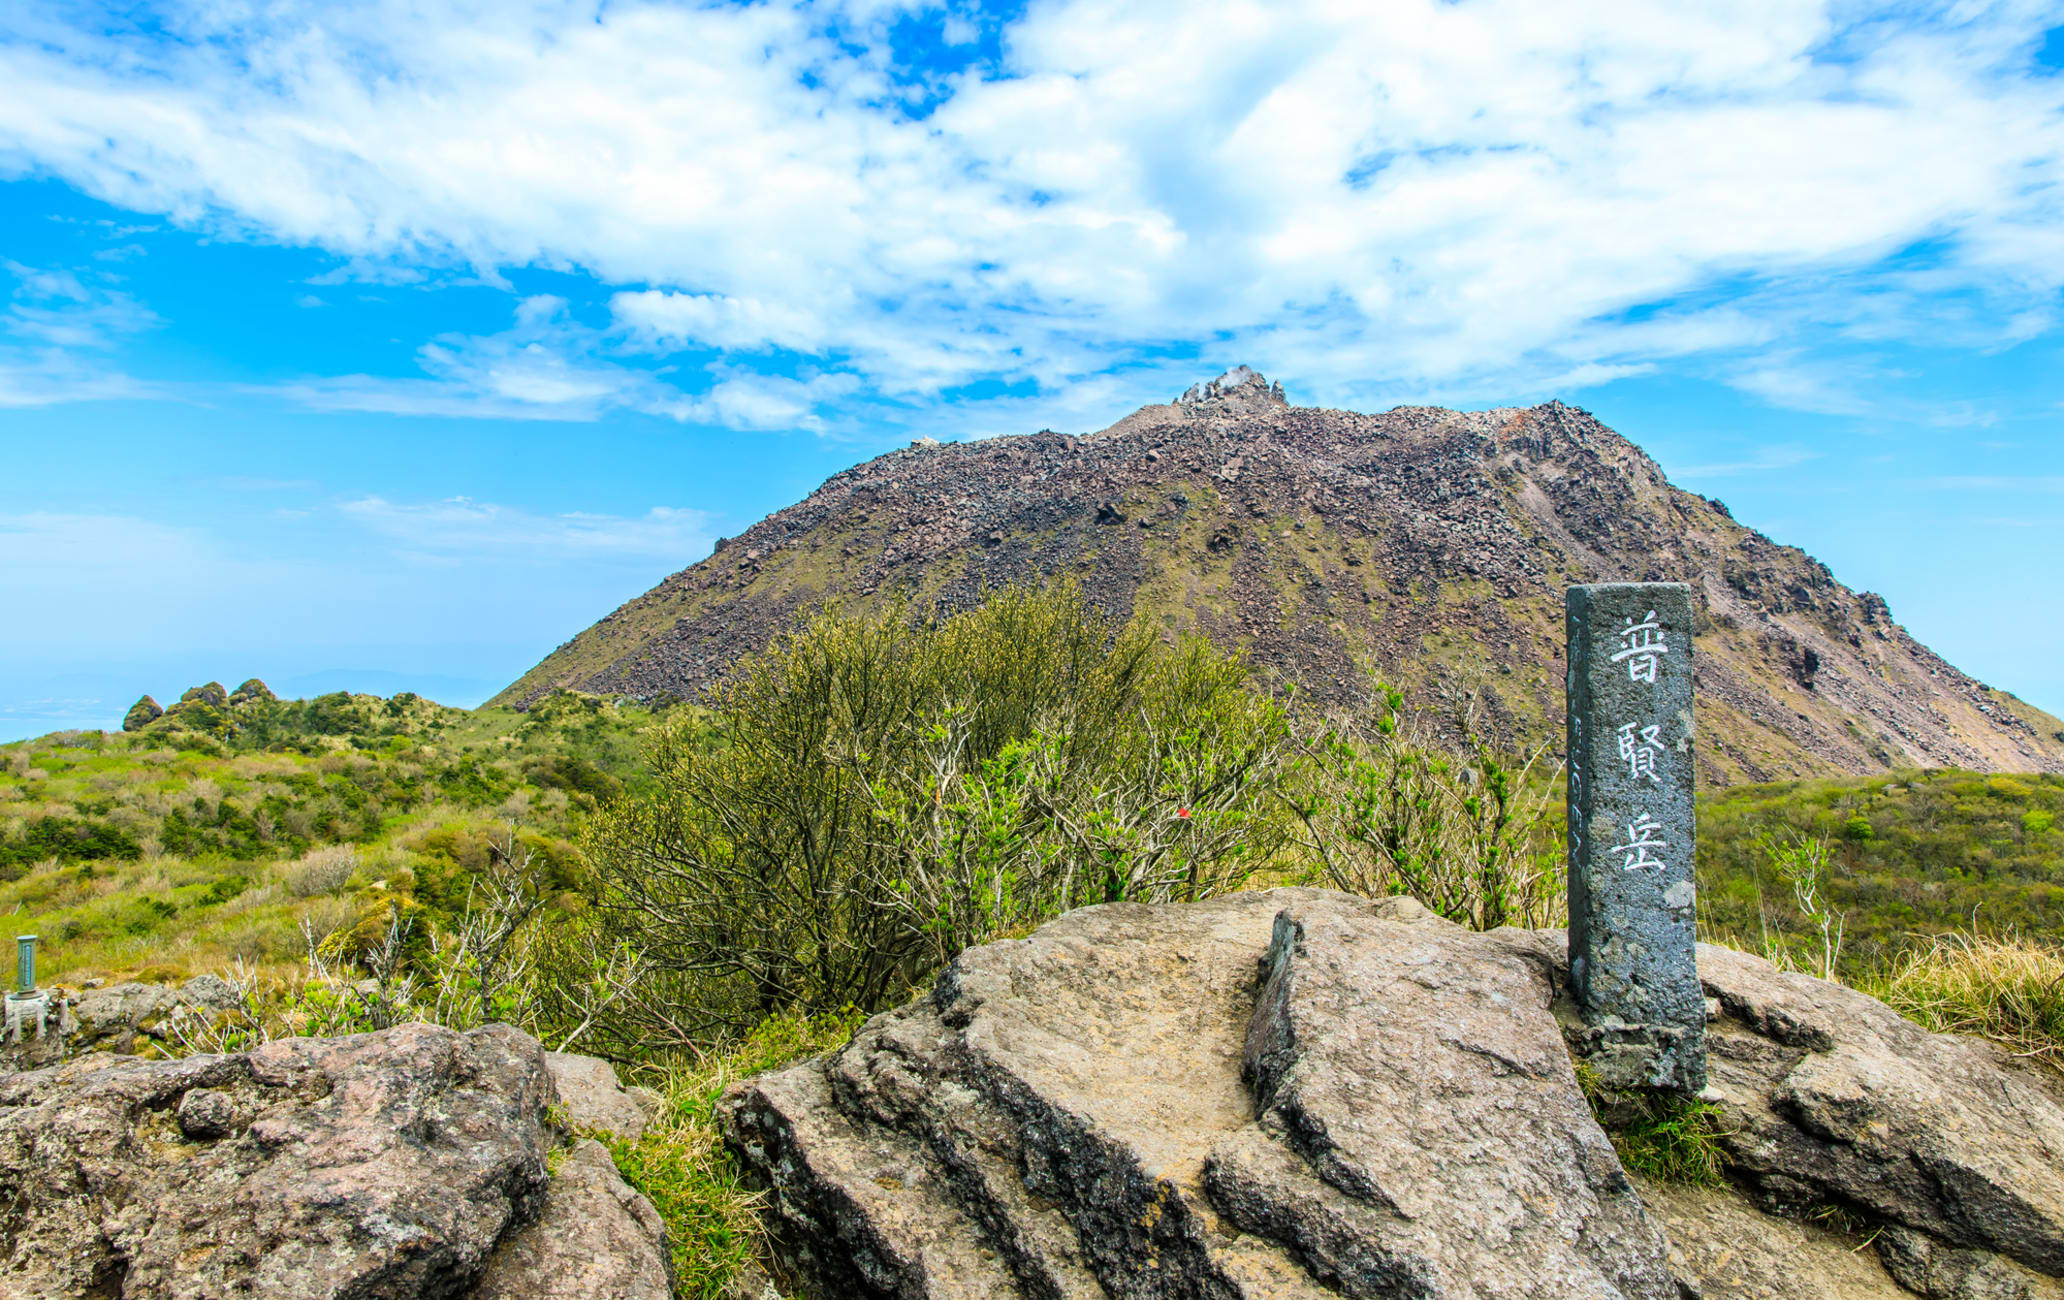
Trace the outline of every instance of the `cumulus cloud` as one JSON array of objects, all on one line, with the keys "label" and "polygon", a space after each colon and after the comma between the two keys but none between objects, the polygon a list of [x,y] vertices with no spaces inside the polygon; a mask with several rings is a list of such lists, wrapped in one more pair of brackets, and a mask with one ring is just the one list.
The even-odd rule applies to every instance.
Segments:
[{"label": "cumulus cloud", "polygon": [[[1641,370],[1661,358],[1735,354],[1816,331],[1865,342],[1939,337],[1947,314],[1974,346],[2049,328],[2064,275],[2064,83],[2031,63],[2052,11],[2024,0],[1866,11],[1833,2],[1623,3],[1401,0],[1388,5],[1062,0],[1033,6],[1001,32],[992,60],[899,64],[891,23],[932,23],[950,46],[982,37],[981,14],[869,3],[689,7],[548,0],[428,6],[385,0],[358,6],[35,7],[0,21],[0,168],[52,173],[104,199],[221,234],[331,250],[354,276],[394,283],[435,267],[492,283],[516,266],[577,270],[612,292],[608,327],[430,344],[420,382],[351,377],[301,386],[303,399],[356,409],[575,416],[620,406],[740,424],[800,423],[827,397],[909,402],[976,381],[1049,396],[1114,372],[1127,392],[1168,387],[1167,358],[1188,348],[1282,372],[1312,400],[1459,394],[1517,397]],[[1728,364],[1715,372],[1771,400],[1834,410],[1834,399],[1773,369]],[[621,358],[652,351],[715,354],[704,388],[663,382]]]},{"label": "cumulus cloud", "polygon": [[[676,366],[652,370],[626,362],[626,354],[650,350],[655,330],[633,319],[607,331],[574,320],[564,299],[544,294],[519,300],[511,329],[488,335],[445,334],[420,348],[417,358],[425,378],[394,378],[360,374],[310,379],[270,388],[314,409],[475,418],[592,421],[611,411],[624,410],[731,428],[820,428],[819,403],[854,391],[861,381],[855,374],[806,371],[801,377],[760,373],[720,363],[707,364],[687,388],[669,378]],[[671,314],[664,303],[651,318],[665,322]]]}]

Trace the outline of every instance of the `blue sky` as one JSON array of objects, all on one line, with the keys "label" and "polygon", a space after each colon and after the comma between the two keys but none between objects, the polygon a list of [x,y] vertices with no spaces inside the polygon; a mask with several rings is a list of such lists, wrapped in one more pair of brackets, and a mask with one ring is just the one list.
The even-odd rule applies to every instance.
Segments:
[{"label": "blue sky", "polygon": [[287,690],[406,688],[471,704],[599,616],[839,469],[910,439],[1094,428],[1242,361],[1282,380],[1294,401],[1369,410],[1417,401],[1478,408],[1559,398],[1587,407],[1655,454],[1674,478],[1887,600],[1915,635],[1988,682],[2064,712],[2064,327],[2064,32],[2053,4],[1571,3],[1513,0],[1378,4],[1047,3],[984,9],[833,0],[805,5],[126,3],[16,1],[0,19],[0,738],[114,721],[137,694],[258,675]]}]

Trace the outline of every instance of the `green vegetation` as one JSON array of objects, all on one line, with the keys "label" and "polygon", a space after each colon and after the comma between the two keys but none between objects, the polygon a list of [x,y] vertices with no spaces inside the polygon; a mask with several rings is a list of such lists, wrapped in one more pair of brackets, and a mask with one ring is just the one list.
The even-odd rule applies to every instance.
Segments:
[{"label": "green vegetation", "polygon": [[[1822,973],[1831,936],[1824,927],[1840,926],[1834,965],[1847,979],[1875,978],[1914,951],[1929,951],[1932,937],[1970,931],[1986,934],[2016,933],[2049,945],[2064,937],[2064,775],[2009,776],[1938,770],[1741,787],[1708,794],[1700,800],[1698,869],[1702,923],[1718,939]],[[1810,901],[1797,891],[1801,852],[1819,858]]]},{"label": "green vegetation", "polygon": [[1287,767],[1290,725],[1280,706],[1243,688],[1244,666],[1196,638],[1169,645],[1143,623],[1116,628],[1067,588],[1040,594],[1009,592],[936,624],[914,625],[901,610],[849,617],[827,612],[749,663],[712,701],[713,734],[690,720],[660,730],[654,751],[657,791],[610,805],[591,821],[586,848],[602,880],[609,933],[651,964],[642,989],[608,1028],[632,1041],[690,1046],[741,1031],[780,1010],[880,1009],[902,999],[966,946],[1091,902],[1192,900],[1238,888],[1280,842],[1277,790]]},{"label": "green vegetation", "polygon": [[1696,1099],[1652,1092],[1614,1090],[1604,1087],[1588,1064],[1580,1061],[1575,1065],[1579,1085],[1627,1172],[1656,1181],[1705,1186],[1722,1186],[1729,1161],[1720,1140],[1726,1135],[1724,1114],[1717,1105]]},{"label": "green vegetation", "polygon": [[53,982],[140,975],[169,980],[242,962],[281,975],[303,967],[313,944],[341,960],[358,960],[393,920],[408,919],[419,946],[458,920],[497,840],[511,835],[547,876],[554,908],[579,912],[592,892],[573,839],[578,819],[599,801],[648,784],[636,760],[654,712],[586,697],[558,697],[532,712],[450,710],[406,694],[390,700],[338,694],[307,701],[182,705],[131,733],[66,732],[0,747],[0,908],[41,936],[40,970]]},{"label": "green vegetation", "polygon": [[1296,844],[1308,862],[1297,878],[1371,896],[1409,894],[1440,916],[1477,929],[1556,924],[1566,915],[1559,833],[1547,813],[1556,789],[1543,768],[1544,749],[1515,765],[1472,736],[1465,752],[1451,752],[1405,712],[1404,693],[1378,681],[1369,717],[1345,714],[1304,727],[1303,760],[1285,794],[1302,832]]},{"label": "green vegetation", "polygon": [[763,1197],[743,1184],[722,1148],[715,1120],[715,1107],[728,1083],[842,1047],[863,1017],[849,1009],[812,1018],[788,1012],[768,1018],[734,1046],[691,1063],[653,1068],[645,1073],[665,1098],[659,1117],[635,1143],[600,1133],[625,1180],[649,1198],[668,1225],[679,1296],[686,1300],[720,1300],[761,1255],[765,1237],[757,1214]]},{"label": "green vegetation", "polygon": [[1963,933],[1935,937],[1927,946],[1907,952],[1888,969],[1859,982],[1858,986],[1934,1032],[1974,1034],[1997,1042],[2016,1053],[2064,1068],[2064,949],[2013,935],[1992,937]]},{"label": "green vegetation", "polygon": [[[228,972],[243,1005],[171,1026],[174,1049],[229,1050],[287,1034],[356,1032],[418,1018],[463,1028],[495,1019],[613,1059],[667,1096],[665,1117],[638,1143],[610,1142],[618,1166],[670,1223],[684,1295],[718,1296],[762,1248],[754,1208],[717,1142],[713,1108],[726,1081],[838,1045],[863,1014],[900,1002],[962,949],[1090,902],[1182,900],[1284,881],[1408,895],[1471,927],[1561,923],[1561,784],[1552,759],[1442,743],[1401,690],[1379,687],[1368,712],[1320,715],[1257,690],[1244,663],[1197,638],[1166,640],[1144,620],[1114,627],[1072,590],[1001,593],[978,611],[921,623],[900,607],[850,615],[830,609],[750,662],[704,707],[649,709],[561,692],[528,711],[446,709],[412,696],[277,701],[260,683],[198,687],[163,712],[139,702],[124,733],[63,733],[0,748],[0,908],[43,937],[42,973],[51,982]],[[1700,799],[1699,887],[1706,936],[1872,992],[1928,1028],[1981,1035],[2064,1066],[2064,777],[1904,772],[1713,791]],[[1602,1093],[1585,1086],[1630,1171],[1701,1184],[1723,1177],[1713,1107]]]}]

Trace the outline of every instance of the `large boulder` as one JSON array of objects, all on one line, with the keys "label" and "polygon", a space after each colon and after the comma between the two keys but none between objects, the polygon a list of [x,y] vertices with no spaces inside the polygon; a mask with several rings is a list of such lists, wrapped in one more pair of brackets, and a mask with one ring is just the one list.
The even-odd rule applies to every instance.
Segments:
[{"label": "large boulder", "polygon": [[963,953],[926,999],[870,1022],[840,1054],[733,1089],[721,1112],[731,1146],[775,1191],[777,1226],[789,1260],[829,1294],[881,1296],[1535,1296],[1676,1298],[1662,1235],[1648,1218],[1579,1091],[1539,965],[1436,919],[1406,899],[1377,903],[1322,891],[1280,889],[1183,907],[1105,906],[1077,912],[1023,939]]},{"label": "large boulder", "polygon": [[1792,1213],[1832,1205],[1886,1227],[1876,1241],[1896,1275],[1926,1276],[1935,1257],[1964,1259],[1972,1251],[2003,1256],[2044,1276],[2064,1276],[2064,1079],[1978,1040],[1929,1033],[1868,996],[1723,948],[1700,946],[1701,980],[1724,1009],[1709,1035],[1709,1074],[1730,1120],[1726,1144],[1738,1176],[1769,1208]]},{"label": "large boulder", "polygon": [[605,1148],[593,1139],[578,1139],[557,1167],[542,1216],[513,1234],[496,1252],[470,1300],[669,1300],[674,1279],[665,1226],[648,1200],[624,1183]]},{"label": "large boulder", "polygon": [[502,1025],[462,1033],[414,1023],[345,1039],[283,1039],[248,1053],[164,1061],[97,1055],[0,1079],[0,1294],[25,1300],[85,1296],[194,1300],[220,1296],[408,1300],[459,1296],[480,1277],[498,1240],[539,1213],[546,1199],[551,1079],[537,1043]]},{"label": "large boulder", "polygon": [[1565,1045],[1567,975],[1560,932],[1467,933],[1408,902],[1286,888],[1173,908],[1118,904],[1074,912],[1031,935],[965,952],[918,1002],[873,1019],[837,1054],[734,1086],[719,1109],[728,1145],[772,1194],[770,1214],[782,1260],[826,1295],[891,1297],[1592,1297],[1907,1296],[1909,1288],[1945,1300],[2062,1295],[2051,1244],[2063,1220],[2064,1105],[2050,1079],[1984,1045],[1925,1034],[1870,1000],[1720,949],[1701,949],[1702,978],[1718,1006],[1711,1070],[1741,1190],[1637,1186],[1592,1118]]},{"label": "large boulder", "polygon": [[[501,1243],[470,1300],[669,1300],[675,1280],[667,1228],[650,1202],[622,1180],[606,1147],[592,1138],[578,1135],[558,1160],[542,1215]],[[609,1062],[578,1054],[547,1052],[544,1056],[565,1125],[576,1134],[597,1134],[633,1142],[645,1132],[657,1098],[646,1089],[624,1089]]]}]

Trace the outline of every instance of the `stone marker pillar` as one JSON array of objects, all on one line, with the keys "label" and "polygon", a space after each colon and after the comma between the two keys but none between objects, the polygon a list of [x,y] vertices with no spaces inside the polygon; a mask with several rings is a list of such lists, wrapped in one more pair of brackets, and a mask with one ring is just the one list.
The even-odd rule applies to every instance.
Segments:
[{"label": "stone marker pillar", "polygon": [[1705,1087],[1705,1001],[1696,968],[1694,861],[1692,616],[1689,588],[1681,583],[1619,583],[1571,586],[1567,593],[1568,836],[1569,955],[1572,984],[1585,1024],[1583,1051],[1606,1084],[1697,1093]]}]

